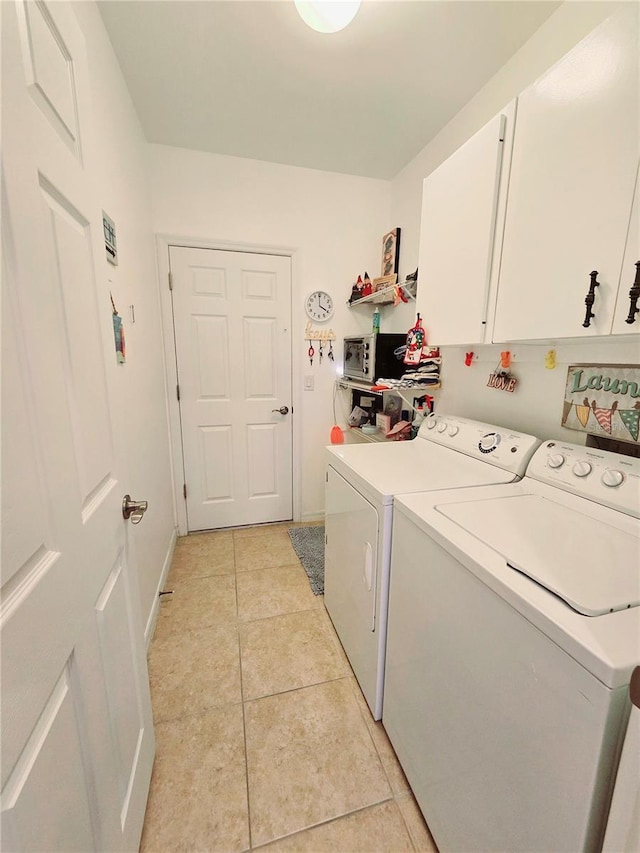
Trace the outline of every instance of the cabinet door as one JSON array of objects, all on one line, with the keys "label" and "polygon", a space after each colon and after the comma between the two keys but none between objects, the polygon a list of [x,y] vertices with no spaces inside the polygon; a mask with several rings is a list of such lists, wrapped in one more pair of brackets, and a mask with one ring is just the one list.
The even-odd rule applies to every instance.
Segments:
[{"label": "cabinet door", "polygon": [[[610,333],[627,232],[638,154],[638,11],[635,4],[631,4],[609,18],[519,97],[517,126],[515,134],[494,333],[494,341],[585,337]],[[591,326],[584,328],[586,298],[592,270],[599,271]]]},{"label": "cabinet door", "polygon": [[[640,172],[636,179],[636,185],[628,233],[627,242],[622,268],[612,330],[614,334],[631,334],[640,332],[640,312],[633,314],[629,324],[630,312],[630,291],[640,273],[636,265],[640,263],[640,216],[639,212],[640,202]],[[637,304],[640,308],[640,299]]]},{"label": "cabinet door", "polygon": [[417,309],[423,316],[429,342],[436,345],[480,343],[484,341],[497,206],[507,115],[502,113],[488,123],[424,180],[419,259],[420,281],[417,298]]}]

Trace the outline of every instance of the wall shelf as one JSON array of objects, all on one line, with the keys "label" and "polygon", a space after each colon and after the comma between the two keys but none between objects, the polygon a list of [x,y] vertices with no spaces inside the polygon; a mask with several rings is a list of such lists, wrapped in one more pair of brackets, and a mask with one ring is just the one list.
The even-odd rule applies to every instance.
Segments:
[{"label": "wall shelf", "polygon": [[350,434],[354,434],[359,436],[360,440],[373,443],[386,442],[394,441],[396,439],[388,439],[380,429],[375,433],[364,433],[360,427],[348,427]]},{"label": "wall shelf", "polygon": [[376,390],[373,390],[371,385],[347,378],[342,377],[335,380],[338,387],[344,390],[349,389],[353,389],[373,395],[382,395],[386,393],[396,393],[400,396],[408,395],[421,396],[430,392],[441,388],[441,383],[429,385],[419,385],[399,387],[393,387]]},{"label": "wall shelf", "polygon": [[405,295],[410,299],[416,299],[415,292],[417,289],[417,281],[411,280],[409,281],[404,281],[377,291],[371,294],[352,301],[348,299],[347,304],[351,307],[362,304],[371,303],[378,305],[387,305],[392,304],[395,300],[395,288],[398,287],[402,288]]}]

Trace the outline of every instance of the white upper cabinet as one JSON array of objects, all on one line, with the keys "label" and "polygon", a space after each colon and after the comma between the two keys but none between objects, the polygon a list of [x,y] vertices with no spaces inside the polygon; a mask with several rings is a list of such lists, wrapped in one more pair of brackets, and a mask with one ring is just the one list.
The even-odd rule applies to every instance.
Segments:
[{"label": "white upper cabinet", "polygon": [[[519,97],[517,123],[514,141],[493,341],[577,338],[611,334],[618,287],[630,289],[634,270],[622,270],[639,153],[638,7],[632,4],[610,17]],[[591,318],[586,328],[586,302],[592,271],[598,272]],[[633,327],[619,328],[615,331],[633,332]]]},{"label": "white upper cabinet", "polygon": [[503,163],[508,164],[508,153],[513,132],[515,102],[480,130],[424,180],[419,255],[419,284],[416,307],[423,319],[429,342],[435,345],[480,343],[490,340],[487,332],[493,252],[500,188],[506,182],[503,176]]},{"label": "white upper cabinet", "polygon": [[[640,171],[636,178],[636,185],[625,254],[622,266],[621,277],[612,330],[614,334],[627,334],[640,332],[640,218],[639,210],[640,204]],[[631,301],[635,296],[637,301]]]}]

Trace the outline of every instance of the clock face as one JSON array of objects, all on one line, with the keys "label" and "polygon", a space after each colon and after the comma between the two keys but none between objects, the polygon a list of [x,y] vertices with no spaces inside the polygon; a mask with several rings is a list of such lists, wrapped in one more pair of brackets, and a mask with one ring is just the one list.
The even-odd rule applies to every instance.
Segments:
[{"label": "clock face", "polygon": [[333,315],[334,307],[332,297],[324,291],[318,290],[311,293],[307,298],[305,304],[305,309],[308,316],[313,320],[320,322],[328,320]]}]

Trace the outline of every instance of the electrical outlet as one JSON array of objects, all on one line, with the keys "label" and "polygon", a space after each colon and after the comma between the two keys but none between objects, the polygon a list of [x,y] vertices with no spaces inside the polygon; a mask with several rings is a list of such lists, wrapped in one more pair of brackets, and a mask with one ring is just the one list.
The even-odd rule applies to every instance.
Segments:
[{"label": "electrical outlet", "polygon": [[314,375],[304,375],[304,391],[314,391]]}]

